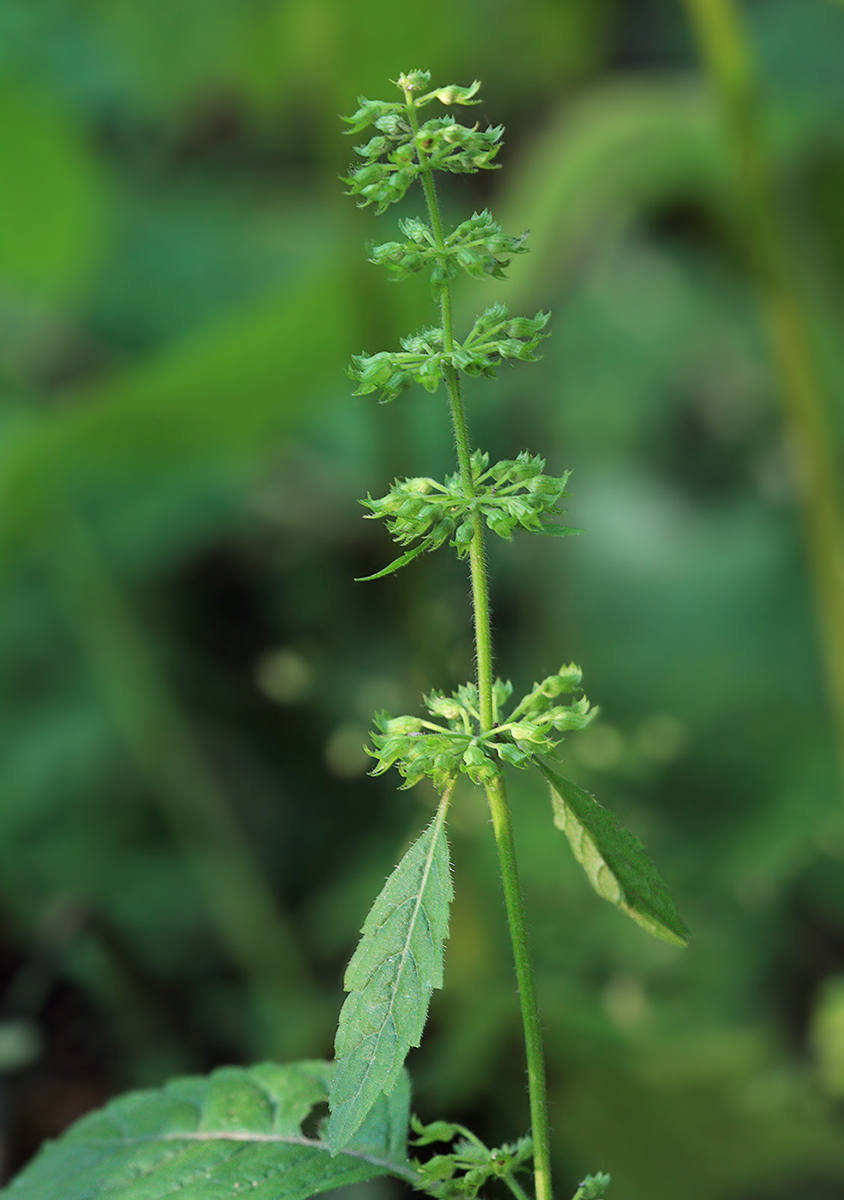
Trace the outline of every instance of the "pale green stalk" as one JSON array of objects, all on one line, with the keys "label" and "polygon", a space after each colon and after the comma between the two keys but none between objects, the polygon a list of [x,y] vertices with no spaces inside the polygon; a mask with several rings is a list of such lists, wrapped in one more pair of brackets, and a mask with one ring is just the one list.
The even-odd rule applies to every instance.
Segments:
[{"label": "pale green stalk", "polygon": [[[515,965],[524,1031],[532,1130],[536,1200],[552,1200],[550,1142],[544,1056],[534,974],[511,821],[503,777],[499,774],[486,788],[497,848]],[[469,551],[481,733],[488,732],[494,725],[493,702],[491,614],[482,516],[477,510],[472,515],[473,532]],[[462,485],[467,497],[476,495],[471,468],[471,453],[466,414],[458,373],[452,363],[446,362],[444,369]],[[421,169],[421,180],[437,249],[445,255],[444,237],[433,173],[417,143],[417,154]],[[454,347],[451,287],[446,279],[441,289],[440,298],[444,351],[449,355]],[[404,89],[408,119],[414,134],[418,136],[418,123],[410,89]]]},{"label": "pale green stalk", "polygon": [[517,1200],[528,1200],[527,1195],[512,1175],[509,1174],[503,1177],[503,1181],[516,1199]]},{"label": "pale green stalk", "polygon": [[786,421],[798,461],[803,524],[829,690],[836,725],[841,763],[844,770],[844,532],[837,475],[819,375],[810,335],[810,326],[799,287],[787,224],[779,204],[770,164],[764,149],[764,135],[759,114],[759,87],[750,44],[734,0],[684,0],[713,86],[722,104],[726,129],[737,159],[747,240],[753,259],[769,336],[772,358],[780,379]]}]

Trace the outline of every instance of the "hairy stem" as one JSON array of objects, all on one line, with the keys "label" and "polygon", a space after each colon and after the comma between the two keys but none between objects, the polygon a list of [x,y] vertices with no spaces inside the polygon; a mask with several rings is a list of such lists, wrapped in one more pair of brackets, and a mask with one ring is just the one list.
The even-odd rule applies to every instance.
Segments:
[{"label": "hairy stem", "polygon": [[503,777],[499,775],[486,788],[497,846],[516,971],[524,1032],[534,1153],[535,1200],[550,1200],[552,1190],[546,1078],[541,1026],[522,890],[518,872],[512,826]]},{"label": "hairy stem", "polygon": [[[533,966],[511,822],[503,777],[499,775],[486,788],[495,836],[517,978],[525,1041],[534,1154],[535,1200],[551,1200],[550,1144],[544,1056]],[[473,512],[473,532],[469,553],[481,732],[488,732],[494,725],[493,703],[491,614],[482,515],[477,511]],[[444,369],[462,486],[467,497],[476,495],[471,466],[471,447],[458,370],[449,362]],[[422,184],[437,250],[445,252],[444,236],[432,170],[417,143]],[[451,288],[447,279],[439,292],[444,348],[447,354],[453,352],[454,340]],[[418,135],[418,121],[410,89],[404,90],[408,119],[414,135]]]},{"label": "hairy stem", "polygon": [[508,1174],[503,1177],[503,1181],[516,1199],[517,1200],[528,1200],[527,1195],[512,1174]]},{"label": "hairy stem", "polygon": [[727,132],[737,159],[747,238],[758,283],[775,368],[779,375],[787,427],[798,459],[803,526],[828,686],[837,731],[841,766],[844,771],[844,533],[831,440],[805,307],[798,283],[787,224],[780,207],[766,150],[759,112],[758,84],[750,44],[734,0],[684,0],[712,83],[721,103]]}]

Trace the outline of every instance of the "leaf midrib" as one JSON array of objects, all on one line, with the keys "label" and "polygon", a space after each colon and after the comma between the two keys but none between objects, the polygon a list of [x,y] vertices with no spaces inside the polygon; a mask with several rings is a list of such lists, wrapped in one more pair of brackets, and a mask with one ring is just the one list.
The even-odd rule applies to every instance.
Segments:
[{"label": "leaf midrib", "polygon": [[[149,1134],[99,1138],[87,1136],[74,1139],[77,1144],[116,1149],[142,1144],[179,1141],[196,1142],[228,1141],[236,1143],[260,1143],[299,1146],[330,1154],[328,1142],[299,1136],[245,1131],[202,1131],[166,1132]],[[418,1179],[412,1166],[344,1147],[339,1153],[382,1169],[413,1183]]]},{"label": "leaf midrib", "polygon": [[[432,831],[430,847],[426,859],[421,882],[415,902],[400,960],[395,976],[396,984],[392,991],[389,1006],[377,1034],[377,1040],[379,1044],[385,1029],[392,1019],[394,1029],[396,1025],[393,1015],[395,999],[399,989],[399,983],[406,965],[407,959],[411,956],[410,945],[422,903],[422,899],[430,873],[437,844],[444,823],[447,804],[443,804],[435,819]],[[354,1095],[355,1100],[363,1090],[373,1065],[377,1060],[377,1051],[372,1057],[370,1065],[363,1074],[360,1085]],[[402,902],[394,907],[393,914],[402,907]],[[426,916],[429,928],[434,935],[430,920]],[[372,974],[364,988],[371,982]]]},{"label": "leaf midrib", "polygon": [[[431,841],[420,886],[418,892],[396,975],[396,985],[393,989],[388,1009],[377,1033],[377,1045],[380,1041],[388,1024],[392,1020],[394,1030],[396,1025],[393,1015],[395,1000],[398,990],[398,982],[402,975],[407,959],[410,954],[410,944],[422,902],[422,898],[428,881],[439,836],[444,825],[451,789],[444,794],[432,828]],[[353,1094],[352,1102],[358,1099],[363,1090],[378,1056],[377,1051],[372,1056],[369,1065],[364,1072],[359,1086]],[[361,991],[365,990],[372,978],[373,972]],[[393,914],[401,907],[400,903],[394,907]],[[429,928],[433,936],[430,919],[428,919]]]}]

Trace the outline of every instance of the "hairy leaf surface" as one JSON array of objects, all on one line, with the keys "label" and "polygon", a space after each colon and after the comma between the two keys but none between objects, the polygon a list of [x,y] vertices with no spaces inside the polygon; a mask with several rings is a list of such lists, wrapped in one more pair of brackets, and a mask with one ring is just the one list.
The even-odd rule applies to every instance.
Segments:
[{"label": "hairy leaf surface", "polygon": [[326,1140],[303,1134],[302,1123],[315,1106],[327,1100],[332,1064],[316,1061],[281,1066],[268,1063],[247,1069],[223,1068],[208,1076],[174,1079],[162,1088],[127,1094],[76,1123],[59,1139],[46,1145],[36,1158],[0,1195],[6,1200],[156,1200],[206,1200],[243,1194],[261,1200],[300,1200],[331,1189],[388,1174],[410,1181],[416,1177],[406,1155],[410,1092],[406,1074],[402,1074],[389,1098],[380,1097],[355,1137],[338,1156],[332,1158]]},{"label": "hairy leaf surface", "polygon": [[349,993],[342,1010],[335,1043],[336,1067],[331,1086],[329,1136],[332,1153],[342,1149],[355,1134],[382,1092],[389,1093],[399,1078],[408,1050],[420,1043],[432,990],[442,986],[444,949],[452,891],[448,845],[444,825],[451,787],[444,794],[436,818],[402,858],[386,883],[363,925],[362,938],[346,972],[345,986]]},{"label": "hairy leaf surface", "polygon": [[688,932],[678,914],[667,886],[635,836],[622,826],[614,814],[604,808],[586,791],[540,763],[540,769],[550,785],[555,825],[566,834],[576,859],[583,867],[590,882],[599,895],[615,904],[650,933],[671,943],[684,946],[688,943]]}]

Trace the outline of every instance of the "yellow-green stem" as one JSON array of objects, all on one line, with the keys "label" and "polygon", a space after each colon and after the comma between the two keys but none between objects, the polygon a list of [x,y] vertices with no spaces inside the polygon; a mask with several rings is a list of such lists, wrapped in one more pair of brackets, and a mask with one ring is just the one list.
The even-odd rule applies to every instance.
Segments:
[{"label": "yellow-green stem", "polygon": [[757,76],[749,41],[734,0],[684,0],[711,80],[722,105],[726,129],[737,158],[748,245],[753,256],[774,364],[779,374],[787,424],[798,462],[804,532],[829,689],[836,725],[841,763],[844,770],[844,527],[820,381],[790,245],[789,231],[779,204],[767,156],[759,113]]},{"label": "yellow-green stem", "polygon": [[[517,979],[524,1031],[534,1156],[535,1200],[552,1200],[550,1142],[543,1044],[533,968],[511,821],[503,777],[499,775],[486,788],[498,854]],[[491,614],[482,515],[476,510],[472,516],[473,533],[469,549],[480,722],[483,733],[494,725],[493,703]],[[459,374],[453,363],[446,363],[444,371],[462,485],[467,497],[476,495],[471,466],[471,448]],[[444,237],[432,170],[417,142],[422,184],[437,250],[445,254]],[[451,289],[447,279],[441,288],[440,301],[444,351],[449,355],[454,349]],[[407,116],[414,133],[418,136],[418,124],[411,92],[406,90]]]}]

